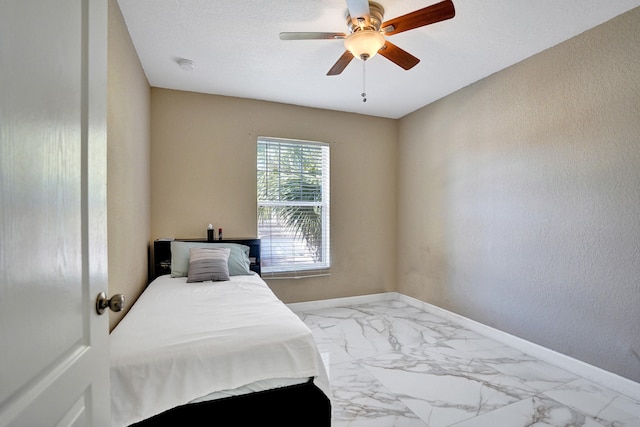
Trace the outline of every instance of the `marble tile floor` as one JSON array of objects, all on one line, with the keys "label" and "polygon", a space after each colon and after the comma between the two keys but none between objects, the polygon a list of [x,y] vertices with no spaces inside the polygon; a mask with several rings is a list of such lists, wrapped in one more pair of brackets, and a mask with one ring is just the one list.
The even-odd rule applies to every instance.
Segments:
[{"label": "marble tile floor", "polygon": [[333,427],[449,427],[473,427],[566,426],[606,427],[640,426],[640,402],[593,383],[435,315],[398,300],[388,300],[341,307],[294,310],[313,332],[321,353],[329,362],[329,373],[332,385]]}]

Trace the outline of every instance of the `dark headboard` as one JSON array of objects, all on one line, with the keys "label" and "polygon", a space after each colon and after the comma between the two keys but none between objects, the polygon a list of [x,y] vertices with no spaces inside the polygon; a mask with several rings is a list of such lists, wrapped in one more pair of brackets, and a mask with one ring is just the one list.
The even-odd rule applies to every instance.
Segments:
[{"label": "dark headboard", "polygon": [[[171,240],[159,239],[154,241],[154,257],[152,277],[151,276],[150,281],[161,275],[167,274],[171,274]],[[261,240],[256,238],[250,238],[226,239],[216,240],[209,243],[235,243],[245,245],[249,247],[250,269],[261,276],[260,247]],[[190,242],[209,242],[205,239],[174,239],[175,241]]]}]

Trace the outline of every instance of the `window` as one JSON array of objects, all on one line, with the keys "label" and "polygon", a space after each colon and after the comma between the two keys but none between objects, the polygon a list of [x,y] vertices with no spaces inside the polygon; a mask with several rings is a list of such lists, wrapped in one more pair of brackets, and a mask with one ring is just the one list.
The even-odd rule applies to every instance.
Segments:
[{"label": "window", "polygon": [[325,143],[259,137],[257,147],[258,234],[261,239],[261,256],[263,277],[294,278],[328,274],[330,265],[329,222],[330,205],[329,200],[329,145]]}]

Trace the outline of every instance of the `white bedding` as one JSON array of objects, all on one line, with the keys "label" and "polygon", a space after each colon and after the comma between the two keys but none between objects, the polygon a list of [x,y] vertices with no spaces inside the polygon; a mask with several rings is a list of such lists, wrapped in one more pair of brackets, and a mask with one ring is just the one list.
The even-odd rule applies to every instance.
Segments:
[{"label": "white bedding", "polygon": [[110,335],[111,367],[112,426],[123,426],[143,420],[171,408],[197,400],[207,395],[220,396],[237,393],[232,390],[258,384],[261,388],[275,379],[275,384],[303,382],[312,376],[317,386],[329,396],[329,387],[327,375],[309,328],[278,299],[258,275],[244,276],[232,276],[229,282],[186,283],[186,278],[172,278],[167,274],[154,280]]}]

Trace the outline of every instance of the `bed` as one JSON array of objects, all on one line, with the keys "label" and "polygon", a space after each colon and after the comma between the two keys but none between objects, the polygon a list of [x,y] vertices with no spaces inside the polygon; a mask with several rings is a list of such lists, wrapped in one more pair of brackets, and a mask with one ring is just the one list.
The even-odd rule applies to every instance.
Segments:
[{"label": "bed", "polygon": [[238,425],[331,426],[330,386],[325,366],[308,327],[276,297],[259,275],[260,243],[259,239],[237,239],[215,242],[180,240],[156,242],[154,279],[110,335],[111,359],[112,426],[201,425]]}]

